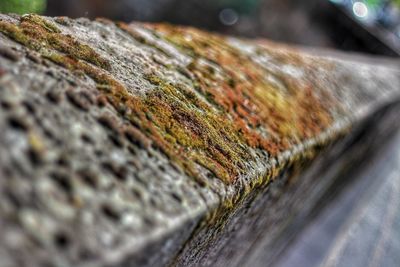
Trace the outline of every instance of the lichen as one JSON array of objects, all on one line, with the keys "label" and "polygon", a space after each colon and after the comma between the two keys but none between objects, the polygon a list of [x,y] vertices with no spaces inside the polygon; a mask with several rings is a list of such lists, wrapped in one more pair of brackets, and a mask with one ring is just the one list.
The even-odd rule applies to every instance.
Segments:
[{"label": "lichen", "polygon": [[[303,81],[297,81],[284,76],[269,72],[232,46],[221,36],[205,33],[195,29],[178,27],[162,24],[146,24],[147,28],[159,34],[162,33],[165,39],[187,54],[193,57],[192,63],[186,68],[194,75],[193,83],[197,85],[193,88],[216,107],[220,108],[223,113],[232,117],[236,132],[240,132],[248,145],[254,148],[260,148],[267,151],[273,156],[280,152],[288,149],[292,146],[300,143],[306,139],[317,135],[331,125],[332,119],[330,111],[332,107],[329,97],[322,99],[314,93],[312,84],[303,85]],[[283,91],[266,79],[267,75],[273,75],[285,85],[287,90]],[[281,62],[297,61],[294,63],[304,66],[301,58],[286,54],[280,58]],[[209,65],[200,63],[200,59],[217,66],[221,71],[222,79],[215,74],[215,70]],[[267,131],[267,136],[261,134],[260,128]]]},{"label": "lichen", "polygon": [[[109,72],[111,68],[110,63],[87,45],[62,32],[54,24],[42,17],[35,15],[22,16],[18,24],[0,20],[0,31],[16,41],[40,53],[43,57],[76,73],[85,74],[95,81],[103,100],[111,104],[120,115],[130,122],[126,134],[129,139],[142,139],[135,143],[159,150],[179,166],[190,176],[202,181],[198,166],[204,167],[226,183],[232,183],[246,171],[244,164],[254,159],[251,149],[260,149],[268,152],[271,157],[311,137],[319,134],[331,124],[330,106],[329,102],[315,95],[311,84],[303,87],[290,80],[283,80],[289,89],[285,93],[265,79],[266,71],[227,43],[224,38],[192,29],[158,25],[147,25],[151,29],[162,34],[166,40],[193,58],[192,62],[186,68],[176,67],[176,71],[191,74],[186,76],[191,79],[193,86],[173,83],[155,74],[142,74],[144,78],[155,88],[141,97],[128,92],[124,85],[113,77]],[[117,24],[122,29],[130,33],[144,45],[148,45],[146,40],[129,30],[129,25]],[[270,177],[262,177],[263,181],[269,181]],[[220,71],[216,71],[212,65],[217,66]]]},{"label": "lichen", "polygon": [[151,122],[156,125],[164,139],[170,140],[170,144],[174,150],[182,150],[188,157],[192,161],[210,170],[220,178],[228,182],[232,177],[236,177],[243,168],[242,162],[250,157],[246,150],[240,144],[244,143],[242,136],[235,131],[232,121],[226,118],[222,112],[217,112],[203,102],[188,88],[182,85],[173,85],[165,82],[154,76],[147,76],[146,78],[160,89],[149,93],[144,100],[146,107],[151,115]]},{"label": "lichen", "polygon": [[69,57],[73,59],[79,59],[87,62],[104,69],[109,69],[110,65],[108,61],[103,58],[89,46],[78,41],[69,35],[63,34],[61,32],[56,25],[40,16],[31,14],[29,15],[25,15],[21,17],[19,25],[16,25],[10,22],[3,20],[0,21],[0,31],[16,41],[26,46],[43,54],[51,52],[52,53],[56,51],[65,57]]}]

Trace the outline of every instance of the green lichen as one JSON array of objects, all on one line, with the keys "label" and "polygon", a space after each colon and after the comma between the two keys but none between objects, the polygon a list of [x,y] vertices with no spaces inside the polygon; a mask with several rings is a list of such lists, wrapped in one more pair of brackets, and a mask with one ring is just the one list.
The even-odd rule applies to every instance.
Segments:
[{"label": "green lichen", "polygon": [[28,15],[30,14],[22,16],[21,21],[22,22],[26,22],[30,23],[35,24],[38,26],[43,27],[46,31],[54,33],[59,33],[61,32],[57,27],[56,25],[45,19],[39,16],[35,15]]},{"label": "green lichen", "polygon": [[105,69],[109,69],[110,67],[108,61],[103,58],[89,46],[80,42],[68,35],[62,34],[56,25],[42,17],[37,15],[29,14],[21,17],[19,25],[14,24],[3,20],[0,21],[0,31],[16,41],[30,48],[43,53],[50,53],[47,51],[56,51],[61,54],[68,57],[85,61]]},{"label": "green lichen", "polygon": [[[109,63],[87,45],[63,33],[51,22],[40,16],[30,15],[21,18],[18,24],[0,20],[0,31],[16,41],[39,52],[43,57],[76,73],[85,74],[94,80],[105,101],[112,105],[116,111],[132,125],[130,132],[141,132],[143,135],[127,134],[131,139],[140,136],[142,144],[146,143],[159,150],[179,166],[190,176],[203,181],[199,172],[199,165],[208,170],[226,183],[232,183],[246,171],[244,162],[253,160],[252,148],[262,149],[273,156],[309,137],[316,135],[330,125],[332,119],[329,113],[329,105],[316,97],[310,87],[302,88],[288,81],[292,88],[289,95],[279,90],[265,80],[265,72],[250,60],[228,45],[223,38],[189,29],[176,30],[170,26],[150,26],[161,32],[174,45],[191,55],[194,61],[185,68],[180,67],[179,72],[191,74],[186,76],[192,80],[193,87],[181,84],[172,83],[154,74],[148,74],[143,76],[154,88],[141,97],[132,94],[108,72],[111,68]],[[210,65],[203,65],[199,59],[203,59],[217,65],[223,70],[222,79]],[[131,33],[128,26],[120,26],[122,29]],[[267,135],[260,134],[260,129],[267,131]],[[187,35],[191,35],[191,41],[185,40]],[[264,176],[263,182],[270,180]],[[135,32],[133,38],[139,38]]]},{"label": "green lichen", "polygon": [[[175,27],[161,24],[159,25],[144,25],[149,29],[162,34],[163,38],[187,54],[193,56],[193,61],[187,67],[194,78],[192,78],[193,83],[199,85],[194,89],[216,107],[233,117],[236,131],[243,133],[246,143],[251,147],[263,149],[274,155],[310,137],[317,135],[332,123],[330,98],[322,99],[314,94],[312,85],[302,81],[294,80],[276,73],[269,73],[233,47],[228,44],[224,38],[217,35],[211,35],[195,29]],[[279,61],[301,66],[305,65],[301,58],[292,54],[275,54],[267,51]],[[278,88],[269,81],[264,78],[271,74],[281,81],[287,88],[286,92]],[[222,71],[222,78],[215,75],[215,70],[208,65],[200,64],[200,58],[219,67]],[[260,126],[268,132],[268,137],[261,135],[259,131]]]},{"label": "green lichen", "polygon": [[235,131],[233,123],[229,120],[221,112],[216,112],[209,106],[200,100],[194,92],[182,85],[174,85],[163,81],[158,77],[152,75],[144,77],[157,86],[158,90],[151,91],[144,99],[144,103],[151,115],[151,123],[157,126],[161,136],[166,139],[170,140],[169,145],[171,150],[181,150],[190,161],[195,162],[211,171],[218,177],[225,181],[230,181],[233,177],[237,177],[243,168],[243,161],[250,158],[247,150],[240,144],[244,144],[244,140],[241,135]]}]

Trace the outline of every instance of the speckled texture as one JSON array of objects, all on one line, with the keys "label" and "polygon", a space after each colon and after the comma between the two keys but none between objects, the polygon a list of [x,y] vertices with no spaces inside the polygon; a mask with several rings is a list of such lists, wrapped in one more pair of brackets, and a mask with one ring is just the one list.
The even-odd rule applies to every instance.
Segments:
[{"label": "speckled texture", "polygon": [[[294,169],[300,170],[328,145],[346,134],[351,128],[352,123],[375,112],[376,108],[398,99],[400,85],[399,72],[390,68],[312,57],[283,46],[263,41],[252,41],[223,37],[194,29],[163,25],[114,23],[103,19],[91,21],[85,19],[47,18],[34,15],[16,16],[0,15],[0,168],[2,199],[0,203],[0,252],[1,266],[89,266],[162,265],[176,263],[197,263],[213,243],[224,244],[218,233],[226,219],[241,225],[237,206],[250,205],[255,197],[269,198],[269,184]],[[211,265],[219,250],[215,250],[204,265]],[[192,245],[201,234],[199,246]]]}]

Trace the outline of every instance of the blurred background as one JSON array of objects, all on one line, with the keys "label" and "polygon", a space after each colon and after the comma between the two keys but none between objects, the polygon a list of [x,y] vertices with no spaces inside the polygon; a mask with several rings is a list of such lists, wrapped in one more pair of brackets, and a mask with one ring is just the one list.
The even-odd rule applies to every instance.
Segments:
[{"label": "blurred background", "polygon": [[308,0],[302,1],[288,0],[111,0],[0,0],[0,11],[22,13],[34,12],[54,16],[86,17],[93,18],[101,16],[115,20],[130,21],[170,22],[175,24],[190,25],[205,29],[229,34],[254,38],[259,37],[301,45],[325,47],[389,56],[400,56],[400,0]]}]

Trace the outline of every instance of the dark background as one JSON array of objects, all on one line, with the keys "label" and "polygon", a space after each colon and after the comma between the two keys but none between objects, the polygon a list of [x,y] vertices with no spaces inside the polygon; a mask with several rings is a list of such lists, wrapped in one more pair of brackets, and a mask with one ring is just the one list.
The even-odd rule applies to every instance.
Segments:
[{"label": "dark background", "polygon": [[[168,22],[176,24],[189,25],[233,35],[243,36],[252,38],[261,37],[283,42],[311,46],[326,47],[349,51],[353,51],[397,57],[400,53],[398,38],[380,26],[367,27],[358,21],[344,8],[328,0],[310,0],[306,1],[286,0],[115,0],[111,1],[103,0],[48,0],[47,15],[56,16],[86,17],[91,18],[102,17],[129,22],[133,21]],[[351,4],[355,2],[343,0]]]}]

